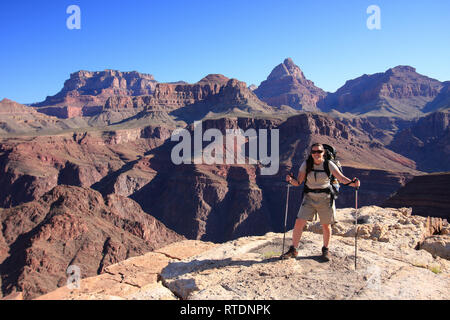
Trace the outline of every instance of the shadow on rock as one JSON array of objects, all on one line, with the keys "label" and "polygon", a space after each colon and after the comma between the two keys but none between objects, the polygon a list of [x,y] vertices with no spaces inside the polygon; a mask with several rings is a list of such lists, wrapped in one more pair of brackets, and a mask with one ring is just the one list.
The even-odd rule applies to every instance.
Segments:
[{"label": "shadow on rock", "polygon": [[207,270],[212,270],[221,268],[226,267],[236,267],[240,266],[249,267],[256,264],[263,264],[273,262],[280,261],[279,257],[274,257],[263,260],[233,260],[229,258],[221,260],[214,260],[210,259],[204,260],[194,260],[186,262],[172,262],[161,271],[161,277],[167,280],[182,276],[186,274],[203,272]]}]

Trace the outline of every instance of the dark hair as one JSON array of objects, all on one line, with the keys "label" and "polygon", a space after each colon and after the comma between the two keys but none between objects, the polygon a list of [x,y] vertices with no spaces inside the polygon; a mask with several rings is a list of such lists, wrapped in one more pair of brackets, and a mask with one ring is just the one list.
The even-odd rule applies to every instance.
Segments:
[{"label": "dark hair", "polygon": [[[313,170],[314,166],[314,161],[312,157],[311,153],[310,153],[306,161],[306,175],[307,175]],[[325,149],[321,143],[315,143],[311,146],[310,150],[312,150],[313,147],[322,147],[323,151]]]},{"label": "dark hair", "polygon": [[315,147],[322,147],[323,150],[324,148],[323,144],[319,143],[313,143],[315,144],[311,145],[311,148],[310,148],[312,152],[312,148]]}]

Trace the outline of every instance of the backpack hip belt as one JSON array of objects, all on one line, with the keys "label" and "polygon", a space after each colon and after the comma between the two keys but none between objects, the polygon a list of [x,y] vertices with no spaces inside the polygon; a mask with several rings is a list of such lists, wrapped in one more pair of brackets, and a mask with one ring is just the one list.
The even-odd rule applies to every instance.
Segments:
[{"label": "backpack hip belt", "polygon": [[336,195],[332,187],[331,186],[327,188],[321,189],[311,189],[305,185],[304,186],[303,192],[304,194],[311,193],[326,193],[331,195],[330,200],[330,207],[333,206],[333,201],[335,200],[336,196]]},{"label": "backpack hip belt", "polygon": [[331,192],[330,188],[318,189],[311,189],[305,185],[304,188],[304,193],[331,193]]}]

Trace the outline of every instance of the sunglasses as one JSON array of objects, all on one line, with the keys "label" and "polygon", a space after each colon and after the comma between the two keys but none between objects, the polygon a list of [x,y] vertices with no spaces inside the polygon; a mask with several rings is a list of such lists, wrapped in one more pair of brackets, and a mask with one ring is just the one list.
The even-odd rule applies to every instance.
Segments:
[{"label": "sunglasses", "polygon": [[325,151],[321,150],[313,150],[312,149],[311,154],[321,154]]}]

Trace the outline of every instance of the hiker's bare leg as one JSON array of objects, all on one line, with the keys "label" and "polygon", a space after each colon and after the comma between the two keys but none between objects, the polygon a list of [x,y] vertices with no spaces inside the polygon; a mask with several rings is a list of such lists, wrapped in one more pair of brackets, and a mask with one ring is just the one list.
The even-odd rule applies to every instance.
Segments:
[{"label": "hiker's bare leg", "polygon": [[323,233],[323,239],[324,247],[328,248],[330,240],[331,234],[331,225],[329,224],[324,224],[322,225]]},{"label": "hiker's bare leg", "polygon": [[307,222],[307,220],[301,219],[297,219],[295,224],[293,232],[292,241],[294,247],[297,248],[302,235],[303,230]]}]

